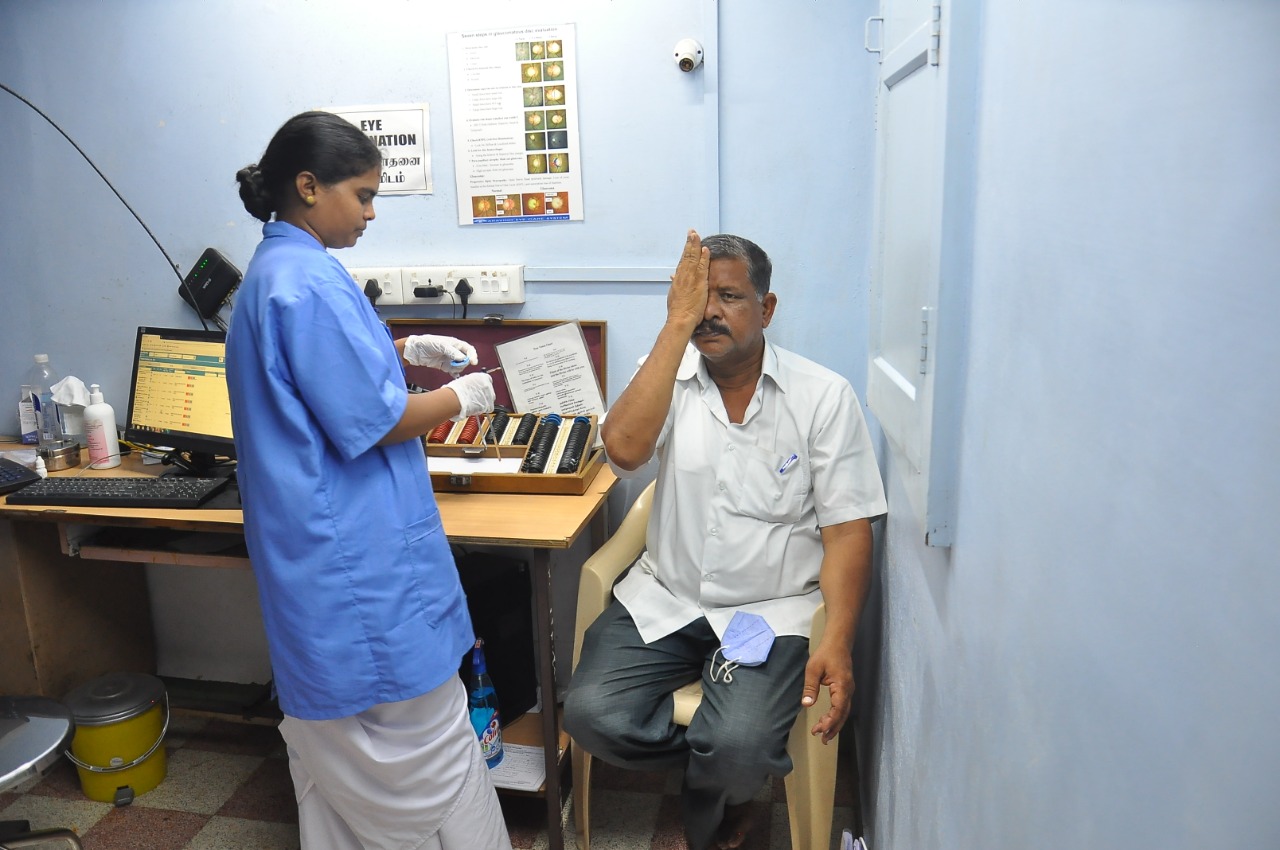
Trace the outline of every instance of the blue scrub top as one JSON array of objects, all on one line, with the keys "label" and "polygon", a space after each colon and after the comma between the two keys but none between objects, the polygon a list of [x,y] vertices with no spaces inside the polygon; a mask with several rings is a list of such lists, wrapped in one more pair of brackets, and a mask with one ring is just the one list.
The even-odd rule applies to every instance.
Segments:
[{"label": "blue scrub top", "polygon": [[346,717],[375,705],[424,695],[454,675],[474,638],[461,586],[433,495],[423,449],[418,439],[384,447],[375,445],[401,418],[408,400],[400,359],[387,331],[345,269],[312,236],[285,222],[270,222],[237,293],[227,344],[227,370],[247,544],[257,581],[279,702],[285,714],[306,720]]}]

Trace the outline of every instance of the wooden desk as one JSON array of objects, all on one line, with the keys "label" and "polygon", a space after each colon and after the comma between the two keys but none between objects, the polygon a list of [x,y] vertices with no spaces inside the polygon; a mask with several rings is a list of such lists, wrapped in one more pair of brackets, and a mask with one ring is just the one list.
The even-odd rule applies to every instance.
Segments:
[{"label": "wooden desk", "polygon": [[[0,499],[0,646],[6,647],[0,665],[0,692],[39,694],[58,698],[88,679],[117,670],[154,672],[155,654],[143,571],[117,568],[122,563],[162,563],[245,570],[251,565],[243,549],[243,518],[240,510],[190,510],[12,506]],[[570,548],[588,526],[597,547],[606,537],[604,502],[617,479],[606,465],[583,496],[557,495],[441,493],[436,496],[447,536],[452,543],[530,548],[543,709],[540,715],[527,715],[504,731],[504,741],[543,746],[547,780],[540,793],[546,798],[550,850],[564,848],[560,819],[562,766],[569,739],[560,727],[555,684],[554,629],[551,607],[550,551]],[[228,546],[211,555],[178,550],[171,544],[176,537],[193,533],[226,535]],[[77,468],[56,474],[107,476],[153,474],[162,469],[129,457],[118,469],[86,472]]]}]

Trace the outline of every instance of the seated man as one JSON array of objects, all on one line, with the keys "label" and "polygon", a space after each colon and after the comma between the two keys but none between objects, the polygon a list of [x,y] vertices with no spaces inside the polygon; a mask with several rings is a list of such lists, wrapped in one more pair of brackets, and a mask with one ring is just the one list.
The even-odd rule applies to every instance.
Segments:
[{"label": "seated man", "polygon": [[[767,342],[764,335],[778,302],[770,289],[771,261],[757,245],[736,236],[718,235],[702,240],[691,230],[668,294],[668,317],[653,347],[601,426],[609,461],[621,475],[636,472],[657,454],[659,466],[646,550],[615,589],[615,601],[587,631],[565,706],[565,727],[590,753],[613,764],[642,769],[684,767],[683,810],[685,833],[691,850],[738,847],[746,834],[748,805],[768,777],[788,774],[787,736],[802,705],[811,704],[823,684],[831,690],[832,708],[811,731],[827,742],[837,735],[849,714],[853,689],[851,648],[870,578],[871,520],[887,511],[883,489],[858,399],[844,377]],[[687,729],[672,724],[672,690],[701,677],[702,705]],[[826,602],[828,626],[819,646],[809,647],[808,629],[819,600]]]}]

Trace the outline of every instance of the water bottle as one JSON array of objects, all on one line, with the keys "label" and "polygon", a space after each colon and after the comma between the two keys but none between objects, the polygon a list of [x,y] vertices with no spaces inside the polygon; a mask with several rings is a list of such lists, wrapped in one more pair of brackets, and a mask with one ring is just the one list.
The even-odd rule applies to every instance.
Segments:
[{"label": "water bottle", "polygon": [[504,756],[498,702],[491,678],[488,673],[483,650],[483,640],[478,639],[473,648],[469,708],[470,719],[480,742],[482,754],[489,768],[493,768],[500,764]]},{"label": "water bottle", "polygon": [[33,404],[38,432],[38,444],[42,447],[61,447],[64,443],[64,434],[58,408],[52,397],[52,386],[61,379],[50,364],[48,354],[35,354],[34,365],[29,372],[28,383],[31,387]]},{"label": "water bottle", "polygon": [[35,407],[33,399],[33,387],[29,384],[22,384],[19,402],[19,420],[21,439],[22,444],[35,446],[38,442],[38,427],[35,414]]}]

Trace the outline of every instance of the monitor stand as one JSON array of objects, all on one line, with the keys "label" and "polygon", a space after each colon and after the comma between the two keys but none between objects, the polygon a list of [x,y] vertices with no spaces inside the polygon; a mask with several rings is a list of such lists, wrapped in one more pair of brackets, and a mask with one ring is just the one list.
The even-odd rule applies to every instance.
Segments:
[{"label": "monitor stand", "polygon": [[189,452],[171,451],[164,456],[162,463],[170,467],[163,475],[176,477],[229,478],[234,479],[236,467],[235,461],[219,460],[213,454],[201,452]]}]

